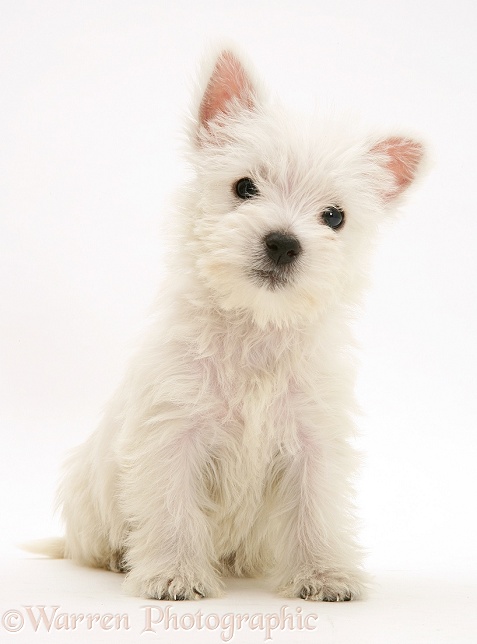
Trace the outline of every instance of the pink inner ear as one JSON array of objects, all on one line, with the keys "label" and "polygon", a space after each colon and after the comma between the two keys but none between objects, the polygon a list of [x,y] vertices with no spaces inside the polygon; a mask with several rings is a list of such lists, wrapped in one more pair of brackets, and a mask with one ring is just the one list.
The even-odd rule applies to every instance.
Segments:
[{"label": "pink inner ear", "polygon": [[413,140],[399,137],[391,137],[380,142],[373,147],[372,151],[377,153],[386,155],[385,166],[392,174],[395,181],[395,188],[384,195],[387,201],[396,197],[410,185],[414,179],[419,165],[422,159],[424,152],[422,144]]},{"label": "pink inner ear", "polygon": [[230,51],[223,51],[219,56],[203,97],[199,110],[200,123],[205,126],[219,114],[227,114],[231,100],[236,99],[247,109],[252,109],[254,105],[254,93],[252,84],[239,60]]}]

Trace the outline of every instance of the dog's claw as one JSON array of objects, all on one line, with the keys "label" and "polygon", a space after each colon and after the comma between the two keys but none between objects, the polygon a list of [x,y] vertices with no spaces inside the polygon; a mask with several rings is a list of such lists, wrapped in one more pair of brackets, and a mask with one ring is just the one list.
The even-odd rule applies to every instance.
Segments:
[{"label": "dog's claw", "polygon": [[201,584],[189,584],[186,580],[178,578],[174,579],[166,579],[161,583],[160,577],[150,581],[143,591],[142,596],[156,599],[164,601],[175,601],[196,600],[201,599],[207,596],[206,588]]}]

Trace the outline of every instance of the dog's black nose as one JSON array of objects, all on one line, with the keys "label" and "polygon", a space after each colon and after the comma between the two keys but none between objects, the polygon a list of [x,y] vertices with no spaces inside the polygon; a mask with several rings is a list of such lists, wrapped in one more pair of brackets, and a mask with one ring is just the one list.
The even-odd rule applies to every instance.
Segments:
[{"label": "dog's black nose", "polygon": [[288,264],[294,261],[301,252],[301,247],[300,243],[296,237],[278,232],[270,232],[264,239],[267,255],[275,264],[279,265]]}]

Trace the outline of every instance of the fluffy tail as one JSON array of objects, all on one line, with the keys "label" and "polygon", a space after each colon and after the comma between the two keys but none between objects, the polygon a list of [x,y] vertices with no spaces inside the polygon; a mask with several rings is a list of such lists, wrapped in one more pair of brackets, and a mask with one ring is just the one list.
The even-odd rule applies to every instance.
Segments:
[{"label": "fluffy tail", "polygon": [[23,550],[36,554],[42,554],[54,559],[61,559],[65,558],[65,551],[66,543],[64,538],[56,538],[40,539],[18,545]]}]

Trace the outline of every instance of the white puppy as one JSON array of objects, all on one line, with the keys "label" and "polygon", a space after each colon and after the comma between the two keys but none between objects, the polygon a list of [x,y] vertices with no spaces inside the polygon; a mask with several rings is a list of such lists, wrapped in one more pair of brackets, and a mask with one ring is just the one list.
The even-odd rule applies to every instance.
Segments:
[{"label": "white puppy", "polygon": [[125,571],[127,591],[142,597],[173,600],[220,596],[223,575],[271,575],[283,596],[339,602],[362,597],[365,585],[352,510],[351,480],[357,459],[349,441],[353,434],[353,389],[352,342],[347,323],[361,295],[367,261],[378,224],[393,208],[422,165],[423,145],[406,136],[376,137],[354,133],[346,122],[309,122],[272,103],[234,51],[224,49],[210,64],[191,119],[189,160],[195,176],[182,191],[176,211],[180,226],[169,283],[160,297],[151,329],[96,432],[69,459],[60,493],[67,538],[48,551],[86,565]]}]

